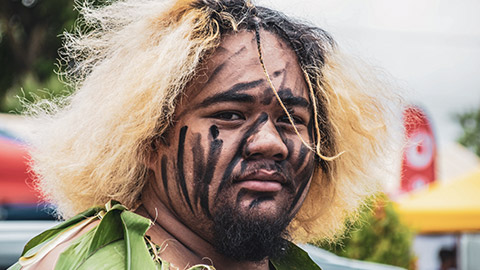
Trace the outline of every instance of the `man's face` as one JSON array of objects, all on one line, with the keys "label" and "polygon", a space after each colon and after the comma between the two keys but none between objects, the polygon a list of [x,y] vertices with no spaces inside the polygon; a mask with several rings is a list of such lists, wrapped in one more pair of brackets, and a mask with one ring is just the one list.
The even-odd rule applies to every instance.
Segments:
[{"label": "man's face", "polygon": [[[283,232],[305,198],[314,168],[314,155],[302,142],[276,98],[261,67],[254,33],[245,31],[225,37],[221,45],[198,72],[197,76],[186,90],[186,95],[181,97],[175,113],[174,125],[166,134],[165,142],[160,142],[157,149],[157,160],[151,167],[155,173],[160,200],[184,223],[210,242],[217,237],[213,231],[227,221],[218,220],[226,216],[234,223],[257,223],[261,220],[262,227],[268,227],[279,220],[284,220],[278,230]],[[312,144],[312,113],[306,84],[295,54],[285,43],[269,32],[261,31],[262,48],[265,65],[280,97],[291,115],[302,138]]]}]

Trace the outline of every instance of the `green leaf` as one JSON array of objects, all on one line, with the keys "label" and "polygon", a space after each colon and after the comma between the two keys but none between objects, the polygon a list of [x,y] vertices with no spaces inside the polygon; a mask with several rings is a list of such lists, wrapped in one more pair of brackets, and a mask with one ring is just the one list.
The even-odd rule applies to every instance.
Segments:
[{"label": "green leaf", "polygon": [[22,267],[19,262],[16,263],[10,266],[7,270],[21,270]]},{"label": "green leaf", "polygon": [[120,217],[121,211],[115,209],[111,209],[113,210],[108,211],[102,219],[100,223],[96,228],[95,234],[91,242],[88,252],[88,256],[104,246],[108,245],[110,243],[118,240],[123,238],[123,229],[121,225],[121,219]]},{"label": "green leaf", "polygon": [[272,259],[271,262],[276,270],[321,270],[321,268],[314,262],[312,260],[306,252],[294,244],[290,242],[288,248],[286,255],[279,259]]},{"label": "green leaf", "polygon": [[95,228],[82,235],[71,242],[69,247],[65,251],[61,253],[55,266],[55,270],[60,270],[75,269],[82,265],[85,261],[88,256],[89,247],[95,234],[96,230]]},{"label": "green leaf", "polygon": [[108,270],[125,270],[125,245],[123,240],[119,240],[109,244],[108,247],[99,249],[91,256],[81,265],[77,268],[70,267],[65,269],[89,270],[94,269],[99,270],[103,269]]},{"label": "green leaf", "polygon": [[[39,245],[51,239],[66,229],[75,224],[83,220],[87,217],[93,216],[102,208],[96,207],[95,208],[91,208],[75,216],[68,220],[61,223],[50,229],[43,232],[32,239],[26,244],[22,253],[22,257],[25,256],[30,256],[37,251],[40,246]],[[37,247],[28,254],[26,253],[33,248]]]},{"label": "green leaf", "polygon": [[106,204],[107,211],[98,226],[74,241],[71,244],[60,256],[55,269],[147,269],[158,269],[151,257],[144,239],[144,235],[150,226],[150,220],[128,211],[118,202],[113,201]]},{"label": "green leaf", "polygon": [[110,210],[103,217],[97,226],[85,234],[74,240],[71,244],[59,257],[56,267],[56,269],[70,269],[79,267],[87,261],[94,254],[99,250],[113,242],[123,239],[123,233],[122,222],[120,216],[121,212],[125,209],[120,206],[111,208],[107,206]]},{"label": "green leaf", "polygon": [[126,255],[125,261],[126,265],[126,269],[130,270],[133,269],[158,269],[151,257],[144,239],[144,235],[151,225],[151,221],[141,216],[129,211],[123,211],[121,214],[122,224],[123,224]]}]

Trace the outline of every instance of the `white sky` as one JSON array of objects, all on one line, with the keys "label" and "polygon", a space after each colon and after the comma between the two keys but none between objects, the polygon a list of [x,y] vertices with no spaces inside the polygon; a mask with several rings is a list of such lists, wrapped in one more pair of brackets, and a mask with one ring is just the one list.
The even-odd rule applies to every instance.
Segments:
[{"label": "white sky", "polygon": [[384,68],[400,82],[407,92],[407,99],[424,108],[432,119],[435,133],[440,142],[454,141],[460,132],[459,125],[452,121],[451,115],[456,112],[462,112],[468,109],[480,106],[480,0],[461,0],[457,1],[447,0],[404,0],[400,1],[384,0],[310,0],[300,1],[278,0],[256,0],[257,4],[273,7],[293,16],[306,19],[332,33],[341,46],[373,64]]}]

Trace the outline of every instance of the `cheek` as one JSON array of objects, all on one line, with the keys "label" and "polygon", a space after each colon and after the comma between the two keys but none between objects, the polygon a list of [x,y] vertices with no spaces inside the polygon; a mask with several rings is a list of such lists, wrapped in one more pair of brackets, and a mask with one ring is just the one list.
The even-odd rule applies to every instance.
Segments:
[{"label": "cheek", "polygon": [[174,211],[178,213],[184,213],[183,208],[187,208],[188,210],[193,212],[193,207],[190,189],[193,172],[192,167],[194,163],[192,157],[190,150],[192,147],[189,140],[190,134],[189,126],[180,126],[180,128],[171,131],[166,139],[167,143],[162,141],[158,147],[158,158],[155,170],[156,186],[154,187],[158,197]]},{"label": "cheek", "polygon": [[180,209],[174,202],[182,200],[181,195],[178,191],[175,174],[171,172],[175,171],[174,162],[171,156],[164,153],[168,153],[168,148],[164,145],[158,146],[157,156],[157,160],[151,168],[152,173],[148,187],[150,192],[152,192],[156,198],[157,198],[166,206],[171,210],[175,212]]},{"label": "cheek", "polygon": [[211,187],[214,183],[215,176],[219,174],[222,170],[219,167],[221,160],[224,160],[223,145],[224,145],[223,140],[219,137],[220,133],[218,129],[215,125],[211,125],[208,129],[193,132],[190,139],[191,153],[188,159],[191,165],[190,170],[191,174],[190,189],[191,200],[194,208],[200,208],[207,216],[211,216],[209,209],[209,203],[211,195]]},{"label": "cheek", "polygon": [[311,181],[315,168],[315,161],[313,152],[304,145],[302,144],[297,148],[300,149],[292,155],[294,160],[292,164],[294,171],[294,177],[296,185],[296,190],[289,210],[293,215],[297,212],[306,196],[308,192]]}]

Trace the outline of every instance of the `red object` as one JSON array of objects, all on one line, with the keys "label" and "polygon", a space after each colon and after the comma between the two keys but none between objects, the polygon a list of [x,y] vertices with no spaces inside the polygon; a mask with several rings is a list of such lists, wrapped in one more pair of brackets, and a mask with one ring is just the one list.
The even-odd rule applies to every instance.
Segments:
[{"label": "red object", "polygon": [[401,192],[409,192],[426,186],[436,180],[435,165],[437,152],[437,148],[432,128],[429,119],[422,109],[415,106],[411,106],[406,108],[403,115],[407,141],[407,144],[404,150],[402,164],[402,174],[400,188]]},{"label": "red object", "polygon": [[24,145],[17,141],[3,137],[0,137],[0,204],[13,203],[37,203],[41,201],[38,196],[38,194],[33,187],[33,174],[29,172],[28,160],[29,156]]}]

